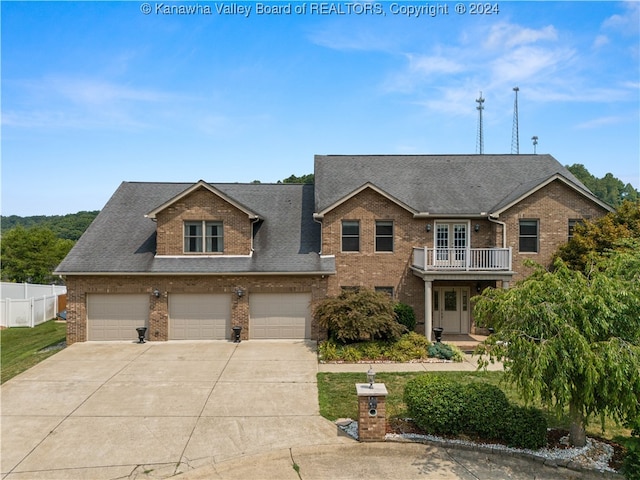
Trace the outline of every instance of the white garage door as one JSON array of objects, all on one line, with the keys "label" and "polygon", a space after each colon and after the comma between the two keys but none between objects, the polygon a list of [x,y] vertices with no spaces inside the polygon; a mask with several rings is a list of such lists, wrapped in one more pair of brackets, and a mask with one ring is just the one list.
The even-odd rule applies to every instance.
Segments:
[{"label": "white garage door", "polygon": [[169,298],[169,339],[176,340],[217,340],[231,338],[230,322],[231,312],[231,294],[172,294]]},{"label": "white garage door", "polygon": [[135,328],[148,326],[149,308],[149,295],[143,294],[89,294],[87,298],[88,340],[92,341],[111,340],[135,340],[138,338]]},{"label": "white garage door", "polygon": [[311,337],[311,311],[310,307],[311,299],[311,293],[280,294],[272,293],[264,294],[254,293],[249,296],[250,312],[250,338],[255,339],[305,339]]}]

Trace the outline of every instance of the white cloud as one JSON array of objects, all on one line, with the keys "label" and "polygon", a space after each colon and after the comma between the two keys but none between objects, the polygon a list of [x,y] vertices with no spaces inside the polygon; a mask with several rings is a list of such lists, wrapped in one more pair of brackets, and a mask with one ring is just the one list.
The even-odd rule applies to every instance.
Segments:
[{"label": "white cloud", "polygon": [[572,50],[563,48],[553,49],[548,49],[531,46],[523,46],[507,53],[497,58],[491,64],[493,78],[501,82],[509,83],[525,81],[531,83],[535,83],[541,79],[548,76],[560,67],[564,67],[570,61],[574,54]]},{"label": "white cloud", "polygon": [[575,125],[575,128],[580,130],[587,129],[597,129],[609,125],[613,125],[623,123],[629,120],[620,116],[607,116],[603,117],[592,119],[585,122]]},{"label": "white cloud", "polygon": [[593,47],[597,49],[609,44],[610,40],[608,36],[601,34],[597,36],[596,37],[593,43]]},{"label": "white cloud", "polygon": [[637,35],[640,30],[640,2],[634,1],[627,1],[622,3],[625,10],[622,14],[615,14],[609,17],[603,22],[602,27],[603,29],[612,30],[616,32],[628,35]]},{"label": "white cloud", "polygon": [[544,41],[554,41],[558,39],[558,35],[556,29],[551,25],[545,27],[537,30],[520,26],[520,25],[505,23],[501,23],[496,25],[492,26],[484,43],[485,48],[493,49],[500,48],[498,49],[511,48],[522,45],[527,45]]}]

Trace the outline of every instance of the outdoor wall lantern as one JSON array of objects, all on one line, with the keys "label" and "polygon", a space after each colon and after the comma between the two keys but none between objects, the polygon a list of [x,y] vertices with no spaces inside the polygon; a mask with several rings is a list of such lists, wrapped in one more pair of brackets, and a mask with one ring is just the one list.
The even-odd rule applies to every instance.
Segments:
[{"label": "outdoor wall lantern", "polygon": [[373,389],[373,385],[375,381],[375,378],[376,374],[372,368],[371,365],[369,369],[367,372],[367,380],[369,384],[369,388]]},{"label": "outdoor wall lantern", "polygon": [[482,287],[481,288],[481,284],[479,281],[476,285],[476,291],[477,293],[481,293]]},{"label": "outdoor wall lantern", "polygon": [[475,232],[478,232],[480,228],[480,225],[479,224],[475,224],[474,229]]},{"label": "outdoor wall lantern", "polygon": [[431,232],[431,225],[429,222],[426,226],[426,230],[427,232]]},{"label": "outdoor wall lantern", "polygon": [[154,297],[159,298],[161,293],[157,288],[155,288],[152,293],[153,293]]},{"label": "outdoor wall lantern", "polygon": [[245,292],[242,288],[238,287],[235,291],[238,297],[243,297],[245,293]]}]

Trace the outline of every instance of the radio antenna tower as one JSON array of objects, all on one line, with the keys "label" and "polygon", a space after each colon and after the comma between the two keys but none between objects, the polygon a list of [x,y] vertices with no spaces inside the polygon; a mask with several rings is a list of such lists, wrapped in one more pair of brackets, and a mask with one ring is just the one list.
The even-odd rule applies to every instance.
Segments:
[{"label": "radio antenna tower", "polygon": [[484,154],[484,147],[483,124],[483,116],[484,104],[483,106],[485,100],[482,96],[482,92],[480,90],[480,97],[476,101],[478,104],[477,109],[479,113],[478,128],[477,138],[476,153]]},{"label": "radio antenna tower", "polygon": [[519,154],[519,138],[518,115],[518,95],[519,87],[512,88],[515,93],[514,109],[513,118],[512,132],[511,149],[511,154]]},{"label": "radio antenna tower", "polygon": [[538,153],[537,152],[537,148],[536,148],[538,144],[538,136],[533,136],[532,139],[534,151],[534,154]]}]

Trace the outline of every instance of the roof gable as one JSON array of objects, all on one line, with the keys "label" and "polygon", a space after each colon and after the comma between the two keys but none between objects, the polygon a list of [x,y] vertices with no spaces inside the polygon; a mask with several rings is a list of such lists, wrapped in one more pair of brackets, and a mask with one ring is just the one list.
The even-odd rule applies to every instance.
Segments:
[{"label": "roof gable", "polygon": [[180,193],[154,209],[145,215],[147,218],[156,219],[157,214],[199,189],[205,189],[227,202],[246,214],[251,219],[258,219],[261,217],[240,203],[212,185],[200,179],[199,181]]},{"label": "roof gable", "polygon": [[585,188],[582,188],[562,175],[558,173],[553,175],[541,182],[535,181],[528,185],[523,185],[516,189],[506,198],[490,212],[490,216],[497,218],[499,215],[531,195],[555,181],[558,181],[579,193],[608,211],[615,211],[612,207],[603,202]]},{"label": "roof gable", "polygon": [[369,182],[365,183],[365,184],[341,198],[321,211],[314,214],[314,217],[319,219],[323,217],[325,214],[354,197],[365,190],[370,189],[404,209],[415,215],[419,213],[416,210],[412,208],[376,186]]}]

